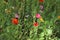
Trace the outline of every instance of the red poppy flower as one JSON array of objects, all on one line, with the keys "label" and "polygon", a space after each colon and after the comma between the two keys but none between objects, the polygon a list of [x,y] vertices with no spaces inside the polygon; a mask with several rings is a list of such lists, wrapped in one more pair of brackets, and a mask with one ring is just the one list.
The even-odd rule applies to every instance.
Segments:
[{"label": "red poppy flower", "polygon": [[36,22],[32,25],[37,26],[38,26],[38,22]]},{"label": "red poppy flower", "polygon": [[39,0],[39,2],[44,2],[44,0]]},{"label": "red poppy flower", "polygon": [[12,22],[13,24],[17,25],[18,23],[18,19],[14,18],[13,17]]}]

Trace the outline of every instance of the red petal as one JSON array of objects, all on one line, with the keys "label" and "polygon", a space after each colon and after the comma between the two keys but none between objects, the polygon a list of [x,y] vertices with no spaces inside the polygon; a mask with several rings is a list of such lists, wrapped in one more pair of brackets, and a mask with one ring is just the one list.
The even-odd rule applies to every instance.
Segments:
[{"label": "red petal", "polygon": [[36,22],[32,25],[37,26],[38,26],[38,23]]},{"label": "red petal", "polygon": [[44,0],[39,0],[39,2],[44,2]]},{"label": "red petal", "polygon": [[18,24],[18,19],[14,18],[12,20],[13,25],[14,24]]}]

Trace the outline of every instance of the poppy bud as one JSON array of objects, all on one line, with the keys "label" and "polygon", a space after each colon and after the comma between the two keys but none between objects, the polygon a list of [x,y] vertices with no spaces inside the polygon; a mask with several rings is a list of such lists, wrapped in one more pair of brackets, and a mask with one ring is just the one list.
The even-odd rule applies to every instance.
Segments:
[{"label": "poppy bud", "polygon": [[44,22],[43,18],[41,16],[40,21],[43,22]]}]

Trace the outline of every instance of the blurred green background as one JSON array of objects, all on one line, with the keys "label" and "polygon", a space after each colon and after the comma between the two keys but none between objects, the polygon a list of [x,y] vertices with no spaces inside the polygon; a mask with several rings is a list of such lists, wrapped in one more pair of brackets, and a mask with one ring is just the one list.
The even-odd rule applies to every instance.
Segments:
[{"label": "blurred green background", "polygon": [[[60,16],[60,0],[44,0],[44,2],[42,3],[39,2],[39,0],[0,0],[0,40],[60,40],[60,19],[58,19],[58,16]],[[18,25],[16,25],[12,24],[11,19],[14,18],[16,13],[20,14],[19,15],[19,20],[18,18],[19,22]],[[44,22],[41,22],[38,18],[37,21],[35,17],[36,13],[39,13],[42,17],[44,20]],[[36,21],[40,24],[39,25],[38,27],[34,27],[33,25],[34,21]],[[42,6],[43,4],[44,8],[43,12],[41,12],[40,7],[41,4]],[[29,15],[28,17],[24,17],[28,15]]]}]

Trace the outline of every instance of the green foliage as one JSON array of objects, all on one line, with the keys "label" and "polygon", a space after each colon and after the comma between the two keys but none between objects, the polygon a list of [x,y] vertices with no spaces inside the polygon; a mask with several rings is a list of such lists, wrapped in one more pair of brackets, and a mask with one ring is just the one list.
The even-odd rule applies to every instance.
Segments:
[{"label": "green foliage", "polygon": [[[44,0],[44,2],[42,3],[39,3],[39,0],[7,0],[3,1],[5,0],[0,0],[0,40],[60,40],[60,35],[59,37],[60,33],[60,28],[59,30],[60,26],[60,20],[56,17],[59,16],[60,16],[60,4],[59,6],[60,2],[59,4],[60,0]],[[40,13],[43,19],[44,19],[44,23],[42,22],[38,19],[37,22],[39,22],[39,26],[38,27],[34,27],[33,24],[35,22],[36,18],[35,17],[36,13]],[[11,19],[15,17],[13,16],[17,13],[18,13],[20,17],[19,17],[18,21],[19,19],[19,24],[17,25],[12,24]],[[44,7],[43,13],[40,12],[40,5],[42,4]],[[10,10],[12,12],[6,12],[6,9]],[[30,15],[27,17],[25,16]]]}]

